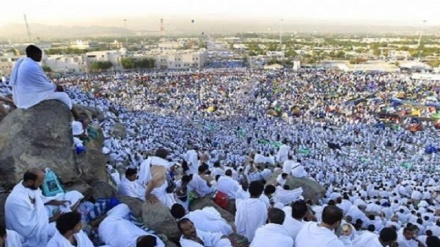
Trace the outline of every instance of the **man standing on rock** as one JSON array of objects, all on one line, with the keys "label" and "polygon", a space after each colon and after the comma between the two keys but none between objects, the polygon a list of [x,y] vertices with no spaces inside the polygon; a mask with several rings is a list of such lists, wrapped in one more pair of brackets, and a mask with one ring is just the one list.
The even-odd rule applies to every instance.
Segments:
[{"label": "man standing on rock", "polygon": [[16,63],[11,74],[10,84],[13,88],[13,101],[18,108],[27,109],[45,100],[59,100],[68,106],[71,111],[72,109],[72,104],[71,100],[67,94],[63,92],[63,88],[60,86],[55,84],[48,79],[40,65],[38,64],[42,59],[42,50],[34,45],[29,45],[26,49],[26,53],[27,57],[19,60]]},{"label": "man standing on rock", "polygon": [[171,208],[176,202],[173,193],[168,193],[167,190],[169,183],[167,180],[167,172],[170,167],[170,163],[166,159],[170,152],[162,148],[156,149],[155,156],[151,160],[151,169],[150,167],[151,179],[147,182],[145,197],[147,202],[152,203],[156,203],[159,199],[166,207]]}]

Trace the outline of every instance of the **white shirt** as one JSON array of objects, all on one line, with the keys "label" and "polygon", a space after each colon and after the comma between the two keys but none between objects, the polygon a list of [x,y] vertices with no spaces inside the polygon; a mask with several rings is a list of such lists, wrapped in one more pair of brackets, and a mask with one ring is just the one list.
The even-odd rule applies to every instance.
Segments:
[{"label": "white shirt", "polygon": [[[344,247],[345,245],[335,234],[335,233],[327,228],[320,226],[315,222],[309,222],[305,223],[299,232],[295,240],[295,247],[312,247],[310,246],[317,247]],[[348,243],[349,240],[345,238],[342,238]]]},{"label": "white shirt", "polygon": [[217,190],[222,192],[228,195],[229,198],[231,198],[235,199],[236,197],[236,193],[237,191],[240,187],[239,183],[232,178],[228,176],[223,176],[219,178],[217,182]]},{"label": "white shirt", "polygon": [[118,195],[131,197],[140,199],[141,200],[145,200],[145,187],[140,184],[137,180],[133,181],[128,180],[125,176],[118,186]]},{"label": "white shirt", "polygon": [[250,245],[250,247],[265,247],[269,246],[284,247],[292,247],[294,243],[293,239],[289,236],[286,230],[283,226],[278,224],[269,223],[257,229],[253,240]]},{"label": "white shirt", "polygon": [[256,229],[265,224],[267,219],[267,210],[266,206],[264,202],[257,198],[248,198],[250,199],[243,200],[237,199],[237,211],[235,217],[235,224],[237,229],[237,233],[241,235],[246,237],[250,241],[252,241],[255,234]]}]

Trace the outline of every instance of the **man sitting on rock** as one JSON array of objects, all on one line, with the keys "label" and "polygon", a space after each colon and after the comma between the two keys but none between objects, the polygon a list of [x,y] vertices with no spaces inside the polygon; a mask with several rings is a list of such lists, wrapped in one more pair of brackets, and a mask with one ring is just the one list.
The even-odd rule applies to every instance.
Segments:
[{"label": "man sitting on rock", "polygon": [[178,223],[178,227],[182,234],[180,241],[180,245],[183,247],[232,247],[231,242],[228,238],[220,233],[205,232],[200,230],[196,229],[192,221],[187,218],[182,218]]},{"label": "man sitting on rock", "polygon": [[48,79],[40,65],[38,64],[42,59],[42,50],[34,45],[29,45],[26,49],[26,53],[27,57],[19,60],[16,63],[11,74],[10,84],[13,88],[13,101],[18,108],[27,109],[45,100],[58,100],[67,105],[70,110],[72,110],[72,104],[71,100],[67,94],[63,92],[63,88],[60,86],[55,84]]},{"label": "man sitting on rock", "polygon": [[126,196],[136,198],[141,200],[145,200],[145,189],[137,180],[137,169],[132,168],[128,168],[125,173],[125,177],[122,180],[118,186],[118,195],[122,196]]},{"label": "man sitting on rock", "polygon": [[55,234],[48,243],[46,247],[69,247],[73,246],[80,247],[94,247],[93,244],[86,234],[82,231],[81,214],[77,212],[70,212],[60,216],[57,220],[56,223],[57,232]]},{"label": "man sitting on rock", "polygon": [[211,196],[215,191],[215,188],[211,185],[210,180],[210,176],[206,173],[210,170],[209,169],[208,165],[204,164],[203,164],[198,167],[198,173],[193,175],[193,177],[188,186],[188,189],[194,193],[198,198],[203,198],[207,196]]},{"label": "man sitting on rock", "polygon": [[141,229],[135,225],[130,221],[126,219],[130,215],[130,210],[127,205],[123,204],[119,204],[108,212],[107,213],[107,217],[100,223],[98,231],[100,239],[106,244],[113,247],[164,247],[165,245],[160,238]]},{"label": "man sitting on rock", "polygon": [[170,163],[166,160],[169,153],[168,151],[162,148],[160,148],[155,151],[155,156],[151,158],[150,162],[151,166],[150,170],[151,178],[148,182],[146,188],[145,197],[147,202],[151,203],[161,202],[169,208],[176,202],[174,195],[166,191],[168,186],[167,175],[168,170],[170,167]]},{"label": "man sitting on rock", "polygon": [[191,220],[195,225],[197,229],[208,232],[220,232],[224,235],[231,235],[233,232],[232,227],[228,224],[226,220],[222,218],[219,212],[213,207],[206,207],[200,210],[191,211],[187,213],[184,207],[180,204],[177,203],[172,206],[171,211],[171,215],[178,220],[183,218],[187,218]]},{"label": "man sitting on rock", "polygon": [[59,210],[50,218],[45,206],[46,205],[60,206],[65,204],[67,201],[62,201],[52,200],[45,203],[46,199],[39,188],[44,183],[45,174],[41,169],[33,168],[25,172],[23,179],[14,188],[7,198],[5,204],[5,215],[6,225],[8,229],[13,230],[17,232],[25,238],[25,246],[34,247],[46,246],[49,237],[54,235],[56,230],[53,223],[61,214]]}]

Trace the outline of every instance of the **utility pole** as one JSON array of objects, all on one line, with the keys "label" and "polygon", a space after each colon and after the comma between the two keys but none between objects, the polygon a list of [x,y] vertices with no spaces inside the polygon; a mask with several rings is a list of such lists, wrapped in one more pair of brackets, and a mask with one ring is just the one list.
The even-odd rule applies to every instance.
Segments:
[{"label": "utility pole", "polygon": [[418,41],[419,58],[419,62],[421,59],[421,46],[420,48],[421,44],[422,38],[424,28],[424,24],[428,21],[424,20],[423,21],[420,29],[420,33]]},{"label": "utility pole", "polygon": [[126,43],[126,47],[128,47],[128,34],[127,23],[127,19],[122,20],[124,21],[124,25],[126,30],[125,29]]},{"label": "utility pole", "polygon": [[282,40],[282,23],[284,19],[280,19],[279,34],[279,40],[280,48],[281,50]]},{"label": "utility pole", "polygon": [[32,40],[30,30],[28,23],[26,14],[24,14],[24,19],[27,31],[28,38],[30,43],[32,43]]}]

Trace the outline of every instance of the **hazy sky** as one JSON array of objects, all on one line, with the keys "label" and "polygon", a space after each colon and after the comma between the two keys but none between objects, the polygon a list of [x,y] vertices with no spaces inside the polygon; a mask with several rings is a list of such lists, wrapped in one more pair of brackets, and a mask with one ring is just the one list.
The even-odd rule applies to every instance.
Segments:
[{"label": "hazy sky", "polygon": [[250,19],[257,18],[265,18],[275,20],[283,19],[287,21],[300,19],[313,20],[350,21],[369,23],[387,23],[407,25],[420,25],[423,20],[427,20],[426,25],[440,25],[440,1],[436,0],[174,0],[42,0],[1,0],[0,26],[6,23],[23,23],[23,14],[26,13],[30,23],[38,23],[58,25],[85,23],[92,24],[95,19],[112,17],[123,25],[122,19],[128,19],[136,17],[147,17],[152,14],[164,16],[164,18],[184,15],[199,20],[206,18],[246,18]]}]

